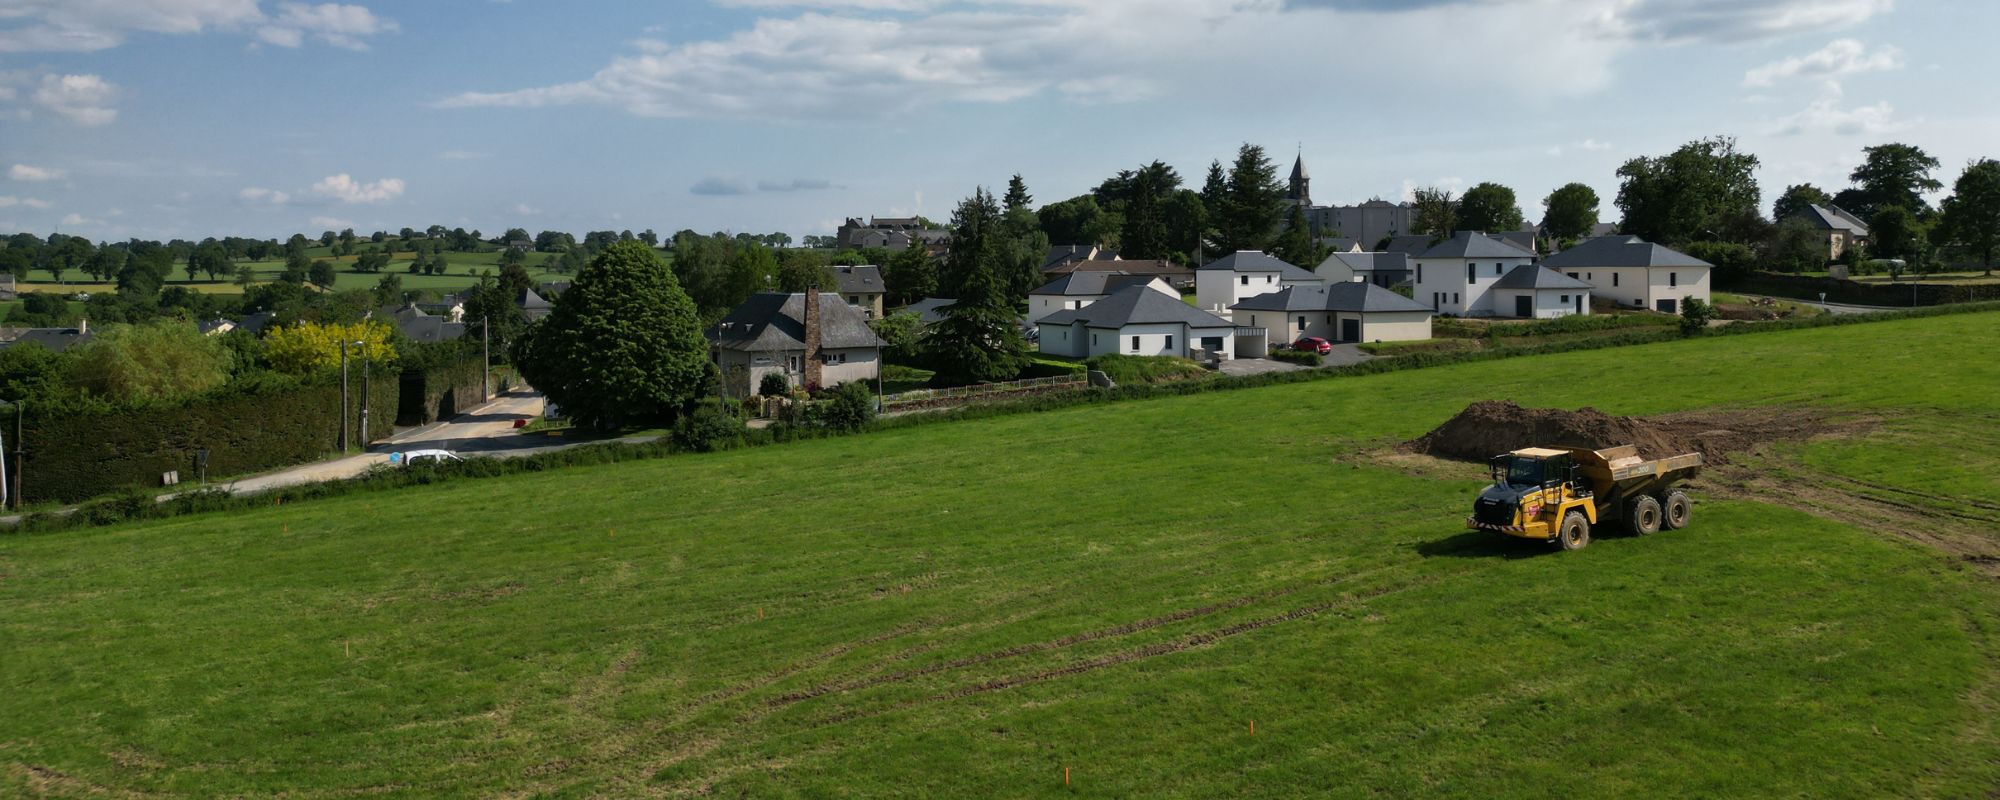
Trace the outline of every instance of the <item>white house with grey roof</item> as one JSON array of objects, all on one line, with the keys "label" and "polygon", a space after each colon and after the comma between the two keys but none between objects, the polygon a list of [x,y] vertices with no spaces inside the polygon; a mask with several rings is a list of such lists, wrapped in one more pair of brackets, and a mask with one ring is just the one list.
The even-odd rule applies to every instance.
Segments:
[{"label": "white house with grey roof", "polygon": [[1459,231],[1449,238],[1426,249],[1412,259],[1414,299],[1437,313],[1459,316],[1507,316],[1518,310],[1513,306],[1497,307],[1489,293],[1512,270],[1533,267],[1534,254],[1505,241],[1472,231]]},{"label": "white house with grey roof", "polygon": [[1074,272],[1062,275],[1052,281],[1030,292],[1028,320],[1032,323],[1058,311],[1080,309],[1128,286],[1146,286],[1180,301],[1180,295],[1163,279],[1156,275],[1136,275],[1108,272]]},{"label": "white house with grey roof", "polygon": [[1631,236],[1618,235],[1587,239],[1562,252],[1542,259],[1543,266],[1590,285],[1593,295],[1626,307],[1648,309],[1670,314],[1679,314],[1689,298],[1711,302],[1711,264],[1687,254]]},{"label": "white house with grey roof", "polygon": [[1493,284],[1485,295],[1493,311],[1485,316],[1509,316],[1528,319],[1552,319],[1573,315],[1588,315],[1591,310],[1591,288],[1589,284],[1542,266],[1530,265],[1512,269]]},{"label": "white house with grey roof", "polygon": [[1325,285],[1327,279],[1311,271],[1291,264],[1260,251],[1239,251],[1203,266],[1196,271],[1196,298],[1198,308],[1217,314],[1227,313],[1227,309],[1246,299],[1297,285]]},{"label": "white house with grey roof", "polygon": [[1334,252],[1316,268],[1315,272],[1330,283],[1342,283],[1354,281],[1366,282],[1386,289],[1410,280],[1411,272],[1408,258],[1404,253],[1384,252]]},{"label": "white house with grey roof", "polygon": [[1233,322],[1190,306],[1177,296],[1146,285],[1130,285],[1083,307],[1056,311],[1036,322],[1040,352],[1077,359],[1106,354],[1193,357],[1206,353],[1227,360],[1234,358],[1237,327]]},{"label": "white house with grey roof", "polygon": [[1432,311],[1427,307],[1382,287],[1367,282],[1351,281],[1318,286],[1310,285],[1295,286],[1245,300],[1231,307],[1232,318],[1240,327],[1263,329],[1266,346],[1297,341],[1304,337],[1318,337],[1339,343],[1422,340],[1431,338]]},{"label": "white house with grey roof", "polygon": [[807,293],[760,292],[751,296],[707,332],[726,392],[738,398],[756,394],[766,374],[782,374],[791,386],[810,389],[829,388],[857,380],[871,381],[879,377],[879,351],[884,342],[874,333],[860,309],[850,306],[841,295],[829,292],[817,293],[817,303],[807,303]]}]

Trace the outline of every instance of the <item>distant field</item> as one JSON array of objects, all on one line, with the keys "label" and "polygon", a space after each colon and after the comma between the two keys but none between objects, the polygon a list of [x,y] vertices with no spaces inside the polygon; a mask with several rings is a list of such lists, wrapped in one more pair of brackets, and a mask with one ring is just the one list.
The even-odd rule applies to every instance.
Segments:
[{"label": "distant field", "polygon": [[[416,254],[408,252],[396,253],[390,267],[378,274],[349,272],[356,256],[334,257],[330,248],[316,247],[307,250],[310,257],[335,263],[340,271],[336,280],[336,289],[372,289],[384,274],[398,274],[405,290],[431,289],[450,293],[474,285],[478,279],[473,273],[480,270],[498,272],[501,252],[445,253],[449,272],[443,275],[411,275],[406,269]],[[20,290],[62,293],[115,291],[115,283],[90,281],[80,271],[70,270],[65,273],[66,280],[59,284],[48,270],[33,270]],[[181,286],[208,293],[241,294],[241,289],[232,276],[211,282],[205,275],[194,281],[189,280],[178,265],[166,285]],[[525,264],[536,281],[561,280],[565,277],[545,267],[549,254],[527,253]],[[275,281],[284,271],[284,261],[276,260],[238,262],[252,267],[260,281]],[[670,256],[663,252],[660,256],[670,260]]]},{"label": "distant field", "polygon": [[[906,428],[841,439],[442,485],[108,529],[0,539],[0,795],[559,797],[713,794],[728,797],[1988,797],[2000,778],[2000,585],[1986,568],[1912,540],[2000,547],[2000,359],[1911,357],[2000,341],[2000,314],[1979,314],[1644,345]],[[1640,539],[1611,536],[1573,554],[1461,530],[1482,469],[1384,452],[1486,397],[1641,415],[1698,408],[1811,407],[1858,422],[1860,437],[1794,443],[1701,479],[1694,528]],[[1906,507],[1838,492],[1859,480]]]}]

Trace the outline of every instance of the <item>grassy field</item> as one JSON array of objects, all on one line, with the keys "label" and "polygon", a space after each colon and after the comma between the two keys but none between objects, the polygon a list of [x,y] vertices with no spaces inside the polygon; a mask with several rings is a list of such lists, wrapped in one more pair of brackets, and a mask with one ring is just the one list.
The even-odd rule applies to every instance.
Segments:
[{"label": "grassy field", "polygon": [[1372,453],[1431,428],[1476,398],[1636,413],[1797,404],[1874,421],[1864,438],[1792,444],[1786,470],[1992,504],[2000,493],[2000,361],[1909,356],[2000,342],[2000,315],[1984,314],[1686,341],[897,429],[858,437],[370,494],[237,514],[0,541],[0,795],[579,796],[713,793],[726,796],[1984,797],[2000,783],[2000,586],[1988,572],[1885,530],[1869,530],[1703,484],[1693,528],[1643,539],[1607,538],[1571,555],[1461,531],[1479,468]]},{"label": "grassy field", "polygon": [[[334,257],[328,247],[312,247],[307,252],[313,259],[333,262],[339,271],[335,284],[337,289],[372,289],[384,274],[398,274],[405,290],[432,289],[444,293],[465,289],[477,282],[476,272],[482,270],[498,273],[500,254],[499,250],[479,253],[446,253],[448,273],[441,275],[420,275],[407,273],[408,264],[416,257],[412,252],[396,252],[389,267],[379,274],[350,272],[356,256]],[[65,273],[66,280],[59,284],[47,270],[32,270],[20,290],[64,293],[115,291],[115,283],[91,281],[79,271],[71,270]],[[167,284],[211,293],[240,294],[242,290],[232,276],[212,282],[205,277],[191,282],[178,265]],[[545,266],[550,254],[526,253],[525,267],[538,282],[566,279]],[[274,281],[284,270],[284,260],[236,262],[253,268],[259,281]]]}]

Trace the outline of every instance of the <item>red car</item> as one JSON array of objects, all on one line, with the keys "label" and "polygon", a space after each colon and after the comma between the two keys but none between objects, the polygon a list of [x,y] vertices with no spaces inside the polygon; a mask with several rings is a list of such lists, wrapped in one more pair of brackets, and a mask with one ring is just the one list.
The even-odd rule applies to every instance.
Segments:
[{"label": "red car", "polygon": [[1315,353],[1322,356],[1330,354],[1333,348],[1332,344],[1326,339],[1319,337],[1304,337],[1292,344],[1292,349],[1299,351]]}]

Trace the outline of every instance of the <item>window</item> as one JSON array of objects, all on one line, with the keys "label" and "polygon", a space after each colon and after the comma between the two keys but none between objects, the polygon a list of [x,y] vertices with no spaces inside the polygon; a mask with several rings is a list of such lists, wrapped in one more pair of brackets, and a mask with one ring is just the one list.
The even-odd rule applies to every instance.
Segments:
[{"label": "window", "polygon": [[1266,284],[1275,283],[1276,276],[1274,275],[1266,275]]},{"label": "window", "polygon": [[1564,304],[1568,304],[1570,299],[1568,295],[1560,295],[1560,302]]},{"label": "window", "polygon": [[1568,277],[1575,279],[1580,278],[1579,273],[1567,273]]},{"label": "window", "polygon": [[1099,342],[1099,338],[1097,334],[1093,333],[1091,336],[1091,344],[1093,347],[1097,346]]},{"label": "window", "polygon": [[1302,333],[1307,326],[1306,317],[1302,315],[1297,318],[1297,324]]},{"label": "window", "polygon": [[1141,337],[1136,335],[1131,337],[1131,348],[1136,352],[1140,349],[1141,343]]},{"label": "window", "polygon": [[1494,275],[1498,276],[1502,274],[1503,264],[1497,262],[1494,266]]},{"label": "window", "polygon": [[1460,293],[1453,293],[1453,303],[1456,304],[1460,303]]},{"label": "window", "polygon": [[1466,272],[1467,284],[1470,285],[1476,282],[1476,274],[1475,272],[1476,266],[1468,262]]},{"label": "window", "polygon": [[1240,276],[1240,285],[1247,286],[1249,285],[1249,276],[1245,275]]},{"label": "window", "polygon": [[1613,277],[1613,286],[1618,288],[1620,281],[1620,274],[1614,272]]},{"label": "window", "polygon": [[1423,283],[1423,265],[1420,263],[1416,265],[1416,283]]},{"label": "window", "polygon": [[849,296],[848,301],[851,305],[860,305],[861,301],[859,296]]},{"label": "window", "polygon": [[1170,334],[1165,336],[1165,349],[1171,352],[1174,348],[1174,336]]},{"label": "window", "polygon": [[1678,274],[1674,272],[1669,272],[1670,283],[1670,287],[1678,287]]}]

